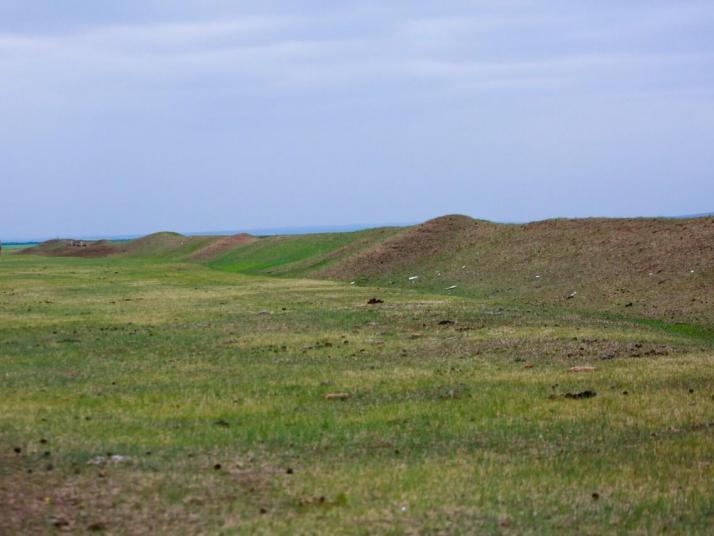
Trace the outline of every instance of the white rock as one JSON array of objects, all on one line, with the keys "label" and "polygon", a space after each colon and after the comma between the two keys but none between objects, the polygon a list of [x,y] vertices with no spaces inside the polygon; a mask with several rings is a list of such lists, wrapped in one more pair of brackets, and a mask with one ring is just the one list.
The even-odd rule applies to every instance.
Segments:
[{"label": "white rock", "polygon": [[119,463],[128,462],[132,459],[128,456],[115,454],[110,456],[98,456],[87,462],[88,465],[102,465],[108,463]]}]

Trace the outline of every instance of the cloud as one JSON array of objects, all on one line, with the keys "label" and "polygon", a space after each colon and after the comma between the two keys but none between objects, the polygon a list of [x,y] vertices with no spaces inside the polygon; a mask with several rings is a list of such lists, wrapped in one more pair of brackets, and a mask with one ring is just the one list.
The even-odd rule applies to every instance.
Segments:
[{"label": "cloud", "polygon": [[[710,2],[655,0],[576,2],[569,0],[486,0],[329,2],[325,0],[191,0],[169,3],[157,0],[111,2],[7,0],[0,3],[0,161],[6,188],[22,208],[41,191],[49,213],[70,190],[96,197],[94,221],[116,214],[107,226],[119,231],[129,205],[139,214],[164,201],[167,190],[181,210],[162,207],[187,229],[198,183],[206,187],[206,206],[222,206],[223,221],[230,223],[238,212],[247,226],[305,223],[318,212],[325,221],[342,222],[347,209],[356,215],[379,205],[382,214],[364,213],[369,220],[417,219],[428,212],[461,210],[506,219],[523,219],[494,202],[478,206],[480,198],[496,200],[518,190],[530,206],[530,196],[542,196],[541,215],[563,213],[549,204],[549,194],[533,181],[575,192],[572,180],[612,186],[624,181],[635,192],[637,176],[647,177],[647,192],[675,177],[697,194],[686,212],[712,210],[692,203],[712,195],[710,146],[714,128],[710,103],[714,93],[714,43],[710,31],[714,8]],[[0,214],[0,225],[39,226],[48,219],[18,210]],[[215,227],[216,209],[205,209],[198,227]],[[438,211],[433,204],[436,180],[447,184]],[[423,191],[423,199],[404,204],[403,191]],[[154,216],[142,229],[176,226]],[[51,221],[58,226],[75,215],[66,209]],[[610,200],[622,214],[628,198]],[[343,196],[346,188],[362,202],[351,204]],[[84,213],[73,221],[79,230],[86,225]],[[572,213],[593,200],[566,207]],[[276,214],[259,205],[274,203]]]},{"label": "cloud", "polygon": [[[640,86],[644,76],[649,87],[657,90],[658,78],[669,78],[670,69],[711,67],[711,54],[690,52],[655,54],[648,51],[626,52],[589,46],[595,32],[612,37],[622,33],[621,23],[602,23],[595,30],[586,22],[585,12],[576,10],[564,14],[492,9],[482,16],[419,16],[405,20],[388,11],[378,13],[383,17],[372,20],[373,31],[343,36],[335,29],[349,26],[355,12],[296,15],[253,15],[213,21],[104,25],[95,28],[43,36],[0,35],[0,72],[35,81],[41,91],[43,76],[53,85],[74,88],[84,83],[122,85],[135,88],[168,85],[178,82],[205,84],[206,78],[228,83],[233,80],[238,91],[299,91],[387,84],[434,83],[433,91],[452,90],[498,91],[505,87],[531,90],[596,86],[627,90]],[[630,22],[625,26],[631,34],[639,24],[641,34],[661,29],[672,9],[663,7],[652,11],[640,22]],[[688,13],[673,20],[675,25],[710,12],[694,5]],[[361,24],[371,19],[359,12]]]}]

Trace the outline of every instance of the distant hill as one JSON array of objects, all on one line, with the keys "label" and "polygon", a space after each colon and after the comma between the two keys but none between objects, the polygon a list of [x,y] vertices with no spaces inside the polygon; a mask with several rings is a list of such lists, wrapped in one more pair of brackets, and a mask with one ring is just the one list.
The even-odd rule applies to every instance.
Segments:
[{"label": "distant hill", "polygon": [[114,253],[117,247],[116,245],[108,241],[103,240],[95,241],[87,241],[68,239],[53,239],[34,246],[23,249],[18,253],[25,254],[33,254],[49,256],[69,256],[89,258],[96,257],[105,257]]},{"label": "distant hill", "polygon": [[684,219],[701,218],[705,218],[714,216],[714,212],[710,212],[712,213],[706,213],[691,215],[681,216],[680,218]]},{"label": "distant hill", "polygon": [[391,227],[353,232],[284,236],[259,238],[245,234],[230,236],[185,236],[175,233],[160,233],[119,244],[106,242],[50,241],[21,252],[34,254],[91,257],[111,255],[202,263],[216,269],[248,274],[335,279],[363,284],[408,286],[423,291],[481,296],[527,307],[549,307],[553,306],[672,321],[685,321],[714,326],[714,217],[635,219],[559,219],[523,224],[499,224],[453,214],[407,228]]}]

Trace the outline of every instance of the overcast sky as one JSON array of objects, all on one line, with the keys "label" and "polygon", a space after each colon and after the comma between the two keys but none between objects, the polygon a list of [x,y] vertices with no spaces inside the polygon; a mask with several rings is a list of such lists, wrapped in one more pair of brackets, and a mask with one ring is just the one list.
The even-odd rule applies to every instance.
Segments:
[{"label": "overcast sky", "polygon": [[144,233],[168,229],[182,231],[419,221],[448,212],[501,221],[521,221],[560,216],[628,216],[688,214],[714,211],[714,2],[679,0],[312,1],[0,0],[0,239]]}]

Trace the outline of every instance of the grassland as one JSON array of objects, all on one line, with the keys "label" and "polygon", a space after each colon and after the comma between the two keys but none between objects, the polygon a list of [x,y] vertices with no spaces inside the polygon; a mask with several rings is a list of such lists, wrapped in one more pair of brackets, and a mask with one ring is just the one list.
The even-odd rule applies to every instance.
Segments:
[{"label": "grassland", "polygon": [[[213,267],[183,261],[165,252],[150,259],[127,256],[92,259],[2,255],[0,268],[0,533],[41,533],[59,530],[117,533],[448,534],[648,533],[707,534],[714,522],[714,340],[707,326],[613,314],[562,304],[521,302],[508,293],[444,294],[441,284],[364,286],[340,282],[257,275],[303,275],[315,258],[329,267],[331,252],[352,245],[357,256],[364,244],[334,238],[285,247],[264,241],[243,246],[251,255],[218,260]],[[180,244],[187,254],[204,243]],[[575,366],[594,366],[593,371],[569,372]],[[383,304],[366,305],[371,297],[381,297]],[[350,395],[345,399],[326,399],[337,392]],[[595,397],[572,396],[591,391]]]}]

